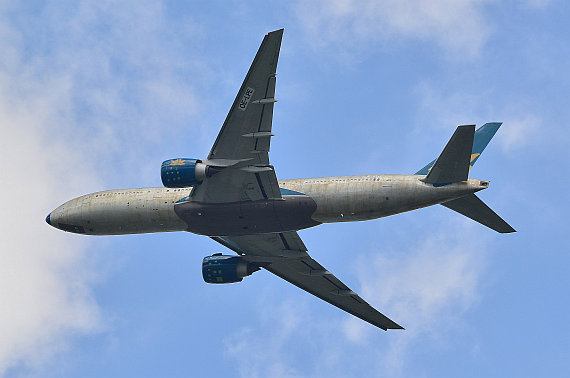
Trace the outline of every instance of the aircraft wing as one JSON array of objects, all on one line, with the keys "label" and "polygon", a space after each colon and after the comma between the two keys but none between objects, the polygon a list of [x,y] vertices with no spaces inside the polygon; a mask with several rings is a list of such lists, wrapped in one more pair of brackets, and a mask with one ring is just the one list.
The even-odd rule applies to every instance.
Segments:
[{"label": "aircraft wing", "polygon": [[291,231],[274,234],[264,234],[240,236],[211,237],[216,241],[241,255],[249,261],[258,265],[300,288],[335,306],[384,330],[391,329],[404,329],[402,327],[375,309],[316,261],[310,257],[305,246],[297,232]]},{"label": "aircraft wing", "polygon": [[282,29],[269,33],[265,36],[218,135],[205,163],[219,171],[206,179],[192,192],[192,199],[200,202],[211,203],[222,203],[248,200],[277,199],[281,197],[274,169],[269,163],[269,155],[273,110],[275,101],[276,70],[283,32]]}]

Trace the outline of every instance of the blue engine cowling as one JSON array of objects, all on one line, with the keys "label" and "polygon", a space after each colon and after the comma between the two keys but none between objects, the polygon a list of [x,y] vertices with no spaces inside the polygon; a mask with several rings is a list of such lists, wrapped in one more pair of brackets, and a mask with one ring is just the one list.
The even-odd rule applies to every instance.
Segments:
[{"label": "blue engine cowling", "polygon": [[218,253],[204,258],[202,264],[202,272],[204,281],[208,283],[222,284],[225,283],[233,283],[242,281],[243,277],[247,276],[260,269],[260,268],[247,262],[245,259],[240,256],[224,255]]},{"label": "blue engine cowling", "polygon": [[203,180],[206,175],[207,166],[197,159],[177,158],[179,159],[170,159],[163,162],[161,166],[161,179],[164,186],[170,188],[181,188],[199,185]]}]

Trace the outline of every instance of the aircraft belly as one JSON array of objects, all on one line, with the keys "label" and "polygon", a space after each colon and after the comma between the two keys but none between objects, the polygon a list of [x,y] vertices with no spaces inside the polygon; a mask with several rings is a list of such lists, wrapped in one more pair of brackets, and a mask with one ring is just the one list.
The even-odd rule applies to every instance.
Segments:
[{"label": "aircraft belly", "polygon": [[51,219],[55,226],[66,231],[95,235],[109,235],[176,231],[185,231],[186,225],[174,214],[174,199],[179,198],[181,194],[164,193],[161,188],[157,189],[151,190],[127,190],[100,192],[82,196],[67,202],[52,212]]},{"label": "aircraft belly", "polygon": [[317,203],[317,210],[312,218],[321,222],[340,222],[357,221],[373,219],[381,217],[390,212],[395,205],[396,201],[392,187],[384,187],[376,182],[366,183],[348,183],[340,193],[326,190],[320,190],[316,192],[309,192]]},{"label": "aircraft belly", "polygon": [[474,192],[474,184],[466,182],[437,187],[431,184],[426,184],[419,179],[424,176],[406,175],[376,175],[372,176],[335,177],[310,179],[284,180],[284,184],[289,188],[306,194],[315,200],[317,208],[312,217],[315,221],[325,223],[371,220],[436,204]]},{"label": "aircraft belly", "polygon": [[298,230],[315,226],[321,223],[310,218],[316,209],[316,203],[308,196],[288,195],[279,200],[264,200],[217,204],[209,204],[191,201],[176,204],[174,209],[176,213],[187,225],[187,231],[208,236],[232,236],[280,232]]},{"label": "aircraft belly", "polygon": [[93,229],[90,233],[106,235],[116,234],[147,233],[174,231],[185,231],[185,225],[176,215],[173,210],[173,204],[167,205],[162,205],[148,201],[147,203],[123,204],[117,204],[112,207],[108,207],[104,209],[91,209],[85,219],[92,219]]}]

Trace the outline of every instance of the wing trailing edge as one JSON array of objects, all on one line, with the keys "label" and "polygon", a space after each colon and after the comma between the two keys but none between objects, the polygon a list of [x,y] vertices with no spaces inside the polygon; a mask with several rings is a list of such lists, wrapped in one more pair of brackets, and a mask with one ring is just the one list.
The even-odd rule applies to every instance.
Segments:
[{"label": "wing trailing edge", "polygon": [[290,231],[277,234],[263,234],[236,236],[212,237],[213,240],[234,251],[248,260],[305,291],[383,330],[404,328],[374,308],[308,254],[307,249],[297,232]]}]

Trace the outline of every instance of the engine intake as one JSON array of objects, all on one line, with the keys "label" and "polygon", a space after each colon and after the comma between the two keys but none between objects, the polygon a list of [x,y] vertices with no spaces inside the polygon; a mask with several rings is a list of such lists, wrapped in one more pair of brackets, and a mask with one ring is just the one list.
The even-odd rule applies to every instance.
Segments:
[{"label": "engine intake", "polygon": [[224,255],[218,253],[204,258],[202,264],[202,272],[204,281],[208,283],[220,284],[227,283],[233,283],[242,281],[243,277],[251,275],[255,271],[260,270],[260,268],[248,262],[240,256]]}]

